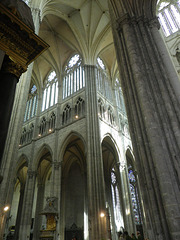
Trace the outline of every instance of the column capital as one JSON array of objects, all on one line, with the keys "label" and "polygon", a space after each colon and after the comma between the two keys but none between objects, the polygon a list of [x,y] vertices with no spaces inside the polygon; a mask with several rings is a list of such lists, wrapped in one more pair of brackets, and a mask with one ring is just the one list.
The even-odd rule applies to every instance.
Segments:
[{"label": "column capital", "polygon": [[37,172],[32,170],[28,170],[27,172],[28,176],[28,179],[32,179],[33,177],[37,175]]},{"label": "column capital", "polygon": [[62,162],[53,161],[52,164],[53,166],[54,164],[54,169],[56,170],[60,170],[59,169],[62,164]]},{"label": "column capital", "polygon": [[160,29],[160,25],[159,21],[157,17],[154,18],[149,21],[149,24],[150,28],[157,28],[159,30]]}]

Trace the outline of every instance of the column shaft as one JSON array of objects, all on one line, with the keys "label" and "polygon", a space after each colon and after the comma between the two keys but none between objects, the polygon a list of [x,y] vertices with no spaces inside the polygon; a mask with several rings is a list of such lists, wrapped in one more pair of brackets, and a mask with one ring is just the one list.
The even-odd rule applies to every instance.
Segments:
[{"label": "column shaft", "polygon": [[117,30],[114,30],[114,34],[117,56],[122,83],[122,87],[125,99],[132,140],[138,168],[141,186],[146,187],[146,192],[143,193],[145,199],[149,201],[146,207],[150,209],[151,220],[153,225],[154,239],[176,239],[179,235],[178,227],[180,224],[180,216],[179,201],[180,197],[179,182],[179,171],[180,167],[175,156],[179,155],[179,135],[180,131],[179,120],[178,95],[175,89],[178,83],[177,78],[174,74],[167,69],[162,58],[162,49],[160,50],[155,38],[156,33],[152,27],[152,21],[139,17],[130,17],[126,14],[117,20],[113,19]]},{"label": "column shaft", "polygon": [[88,174],[87,179],[88,188],[89,210],[89,222],[90,226],[89,227],[90,231],[89,234],[91,239],[98,240],[103,238],[107,238],[107,233],[106,222],[105,218],[100,218],[100,214],[102,210],[106,215],[105,196],[105,189],[103,167],[102,154],[100,138],[99,122],[98,117],[97,89],[96,86],[96,66],[85,66],[84,71],[85,71],[86,85],[86,98],[87,102],[86,106],[87,112],[86,116],[87,122],[87,170]]},{"label": "column shaft", "polygon": [[42,211],[44,206],[43,207],[44,199],[44,192],[45,188],[44,184],[38,184],[37,200],[36,205],[36,209],[34,222],[33,235],[33,239],[35,240],[39,239],[41,226],[42,222],[42,215],[40,215]]},{"label": "column shaft", "polygon": [[32,217],[32,212],[34,196],[35,187],[36,173],[36,172],[29,170],[28,169],[28,173],[26,182],[24,198],[23,205],[21,221],[19,233],[19,240],[23,240],[29,238],[30,238],[31,221]]}]

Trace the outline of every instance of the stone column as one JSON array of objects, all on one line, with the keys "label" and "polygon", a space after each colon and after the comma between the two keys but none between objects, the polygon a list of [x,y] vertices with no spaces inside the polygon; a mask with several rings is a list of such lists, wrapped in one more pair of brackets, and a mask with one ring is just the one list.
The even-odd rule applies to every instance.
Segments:
[{"label": "stone column", "polygon": [[105,195],[105,189],[104,178],[103,165],[101,143],[100,138],[100,134],[98,114],[97,92],[96,83],[96,66],[86,65],[84,67],[86,83],[86,108],[87,130],[87,140],[86,138],[87,146],[87,179],[88,201],[89,199],[88,206],[89,210],[88,214],[89,224],[89,239],[99,240],[100,239],[107,239],[107,232],[106,221],[105,217],[100,219],[100,213],[103,212],[106,216]]},{"label": "stone column", "polygon": [[132,207],[131,196],[129,186],[129,182],[127,174],[127,170],[125,165],[124,163],[120,163],[119,167],[120,171],[121,182],[122,196],[124,196],[125,197],[121,198],[123,201],[123,212],[125,228],[129,233],[136,232],[134,221],[134,213]]},{"label": "stone column", "polygon": [[4,59],[5,53],[4,51],[0,50],[0,70],[2,65]]},{"label": "stone column", "polygon": [[0,91],[0,124],[1,128],[0,133],[0,164],[1,162],[2,156],[4,151],[4,147],[8,130],[9,124],[10,119],[13,105],[15,93],[16,85],[22,72],[22,67],[10,60],[10,58],[6,55],[3,62],[2,67],[0,71],[1,86]]},{"label": "stone column", "polygon": [[[56,221],[57,221],[56,226],[56,231],[55,233],[56,239],[59,239],[61,226],[60,218],[60,214],[61,198],[61,162],[54,161],[52,164],[52,187],[51,196],[56,198],[55,207],[57,207],[57,210],[58,213]],[[56,205],[57,203],[57,206]]]},{"label": "stone column", "polygon": [[165,55],[165,59],[163,59],[166,49],[159,46],[158,42],[160,38],[158,30],[155,31],[152,22],[156,21],[155,14],[156,1],[146,0],[144,1],[138,0],[132,4],[130,0],[109,1],[110,9],[112,20],[114,40],[121,78],[122,88],[124,94],[132,141],[136,159],[140,182],[142,189],[146,189],[142,193],[144,200],[145,210],[150,208],[150,217],[152,225],[152,233],[153,239],[175,240],[180,238],[179,225],[180,227],[180,191],[179,187],[180,183],[180,166],[178,162],[180,139],[180,119],[179,98],[177,88],[179,88],[179,82],[172,66],[167,67],[168,61],[168,54]]},{"label": "stone column", "polygon": [[17,214],[15,227],[14,240],[18,240],[19,234],[19,230],[20,224],[22,213],[22,208],[24,196],[24,186],[25,188],[24,184],[22,184],[20,190],[20,197],[19,199],[18,210]]},{"label": "stone column", "polygon": [[39,239],[41,226],[42,222],[42,215],[40,215],[43,209],[44,195],[45,185],[42,183],[38,183],[37,190],[38,188],[37,196],[36,209],[34,222],[33,235],[33,239],[35,240]]},{"label": "stone column", "polygon": [[36,172],[31,170],[28,170],[27,175],[27,177],[25,189],[24,198],[22,210],[22,214],[20,226],[19,235],[19,240],[23,240],[28,239],[30,238],[31,220],[32,216],[32,212],[34,196],[35,186],[36,176]]}]

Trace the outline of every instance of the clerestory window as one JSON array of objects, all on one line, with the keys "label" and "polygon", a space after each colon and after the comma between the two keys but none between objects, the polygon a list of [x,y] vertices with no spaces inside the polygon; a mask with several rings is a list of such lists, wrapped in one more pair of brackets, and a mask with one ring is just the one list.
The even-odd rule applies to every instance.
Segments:
[{"label": "clerestory window", "polygon": [[179,0],[175,3],[176,2],[171,3],[166,1],[158,1],[158,6],[157,4],[158,9],[158,13],[159,21],[161,25],[163,31],[166,37],[167,37],[176,32],[180,30],[180,0]]},{"label": "clerestory window", "polygon": [[54,72],[53,70],[48,76],[45,83],[45,88],[43,94],[42,111],[43,111],[56,104],[58,100],[58,80],[56,74],[55,70]]},{"label": "clerestory window", "polygon": [[31,86],[28,96],[28,100],[27,100],[25,113],[24,118],[24,122],[25,122],[35,116],[37,111],[38,97],[37,89],[36,85],[32,85],[34,86]]},{"label": "clerestory window", "polygon": [[77,54],[72,57],[71,58],[65,68],[65,71],[63,79],[63,99],[64,99],[79,91],[80,90],[85,87],[85,83],[84,70],[82,66],[82,60],[79,54]]},{"label": "clerestory window", "polygon": [[119,109],[123,112],[125,112],[125,107],[123,95],[119,79],[117,78],[116,77],[115,86],[115,91],[116,103]]}]

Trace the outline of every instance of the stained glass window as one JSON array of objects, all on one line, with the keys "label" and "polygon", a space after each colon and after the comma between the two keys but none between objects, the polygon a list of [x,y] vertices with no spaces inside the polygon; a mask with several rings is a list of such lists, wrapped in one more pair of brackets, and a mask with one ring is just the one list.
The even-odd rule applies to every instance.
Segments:
[{"label": "stained glass window", "polygon": [[136,177],[133,170],[132,166],[129,166],[128,170],[128,174],[130,187],[131,197],[133,210],[134,214],[135,222],[136,225],[140,225],[141,223],[141,217],[140,206],[138,194],[137,188],[137,184]]}]

